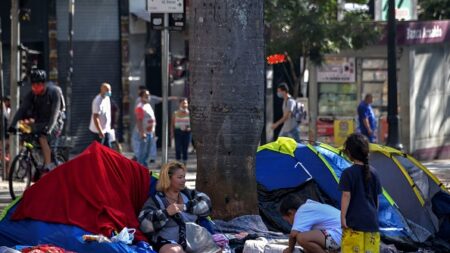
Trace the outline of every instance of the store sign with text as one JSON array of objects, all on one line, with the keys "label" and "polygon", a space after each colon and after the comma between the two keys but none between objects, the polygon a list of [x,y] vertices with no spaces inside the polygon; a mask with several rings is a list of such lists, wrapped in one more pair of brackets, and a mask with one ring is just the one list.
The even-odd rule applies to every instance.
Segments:
[{"label": "store sign with text", "polygon": [[152,13],[183,13],[184,11],[184,0],[148,0],[147,3],[147,7],[149,12]]},{"label": "store sign with text", "polygon": [[[415,19],[414,14],[414,8],[416,8],[416,4],[414,1],[410,0],[396,0],[395,3],[395,15],[397,20],[411,20]],[[381,15],[381,20],[383,21],[387,21],[388,19],[388,0],[382,0],[381,7],[382,14]]]},{"label": "store sign with text", "polygon": [[441,43],[450,41],[450,21],[445,20],[443,21],[438,21],[416,22],[411,22],[399,23],[398,26],[397,40],[399,44],[407,45],[416,44]]},{"label": "store sign with text", "polygon": [[321,66],[317,67],[317,82],[326,83],[354,83],[356,78],[355,58],[351,57],[325,57],[324,61]]}]

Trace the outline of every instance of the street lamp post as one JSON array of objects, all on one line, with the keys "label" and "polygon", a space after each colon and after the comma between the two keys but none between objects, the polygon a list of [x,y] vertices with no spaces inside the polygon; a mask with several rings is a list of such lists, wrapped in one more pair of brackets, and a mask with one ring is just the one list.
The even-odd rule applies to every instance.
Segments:
[{"label": "street lamp post", "polygon": [[68,64],[66,84],[66,101],[65,99],[66,105],[66,128],[65,130],[67,135],[71,133],[72,107],[72,103],[71,99],[72,95],[72,89],[73,67],[73,60],[74,56],[73,43],[74,28],[73,30],[74,20],[75,4],[75,0],[69,0],[68,13],[69,17],[68,18],[68,51],[69,55],[68,60]]},{"label": "street lamp post", "polygon": [[3,132],[0,133],[1,135],[1,157],[2,171],[3,173],[2,178],[5,179],[7,178],[6,169],[6,157],[5,159],[6,152],[6,147],[5,143],[6,137],[5,132],[4,130],[8,127],[3,123],[5,123],[4,119],[5,115],[4,116],[5,111],[3,109],[4,86],[3,79],[3,53],[2,48],[3,50],[2,40],[2,36],[1,17],[0,20],[0,96],[1,100],[0,105],[1,105],[0,112],[0,128]]},{"label": "street lamp post", "polygon": [[[19,107],[20,93],[20,89],[18,88],[19,72],[19,55],[18,50],[20,43],[20,33],[19,10],[19,0],[11,0],[11,33],[10,56],[10,88],[11,106],[11,110],[10,115],[15,115]],[[19,140],[17,135],[10,135],[9,140],[9,145],[10,157],[14,157],[18,154],[19,150]]]},{"label": "street lamp post", "polygon": [[388,134],[387,145],[401,150],[404,148],[400,142],[398,110],[397,91],[397,83],[396,50],[396,28],[395,5],[395,0],[389,0],[388,7],[388,50]]}]

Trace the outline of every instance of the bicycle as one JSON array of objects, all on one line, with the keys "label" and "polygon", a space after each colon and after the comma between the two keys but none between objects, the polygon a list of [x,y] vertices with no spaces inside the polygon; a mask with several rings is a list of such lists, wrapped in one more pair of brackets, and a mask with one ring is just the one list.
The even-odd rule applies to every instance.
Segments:
[{"label": "bicycle", "polygon": [[[35,182],[39,179],[42,173],[42,169],[43,165],[41,155],[37,149],[39,148],[39,143],[38,141],[39,135],[35,133],[32,133],[30,126],[23,123],[19,122],[19,129],[18,133],[21,138],[22,144],[19,154],[14,157],[10,167],[8,180],[9,182],[9,190],[12,200],[15,200],[17,195],[31,186],[32,181]],[[51,148],[52,152],[51,159],[57,166],[67,161],[67,159],[64,155],[63,150],[53,146]]]}]

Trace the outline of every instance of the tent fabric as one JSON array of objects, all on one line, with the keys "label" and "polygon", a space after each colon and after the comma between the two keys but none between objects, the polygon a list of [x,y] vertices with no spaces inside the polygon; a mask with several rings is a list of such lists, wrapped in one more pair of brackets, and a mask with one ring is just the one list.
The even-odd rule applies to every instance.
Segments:
[{"label": "tent fabric", "polygon": [[12,214],[17,208],[16,204],[12,204],[11,207],[4,218],[0,222],[0,245],[11,247],[19,245],[28,245],[49,244],[58,246],[71,251],[83,253],[96,253],[100,252],[119,253],[155,253],[153,251],[135,246],[128,245],[119,242],[115,243],[84,242],[82,236],[90,233],[76,226],[38,221],[29,219],[18,221],[14,221],[10,219]]},{"label": "tent fabric", "polygon": [[441,191],[436,194],[435,195],[432,200],[433,212],[436,214],[440,221],[440,225],[438,235],[442,238],[448,242],[450,242],[450,195],[445,193],[444,191]]},{"label": "tent fabric", "polygon": [[294,139],[286,137],[280,137],[274,142],[268,143],[262,146],[258,147],[257,151],[259,152],[260,151],[265,149],[267,150],[271,150],[279,153],[286,154],[290,155],[290,156],[294,157],[294,151],[295,151],[297,147],[297,143]]},{"label": "tent fabric", "polygon": [[[314,178],[319,187],[334,200],[339,199],[340,193],[334,187],[337,183],[337,178],[333,171],[326,166],[326,160],[317,153],[311,145],[307,144],[298,144],[294,152],[294,156],[289,155],[285,152],[279,152],[276,150],[281,150],[288,138],[280,137],[276,141],[260,147],[256,155],[256,175],[257,183],[264,187],[266,190],[271,191],[279,189],[296,187]],[[337,202],[333,204],[339,204]]]},{"label": "tent fabric", "polygon": [[432,199],[435,194],[441,191],[448,195],[448,192],[434,175],[416,160],[412,157],[395,149],[375,144],[370,144],[370,163],[378,172],[383,186],[390,194],[395,201],[403,215],[410,223],[412,229],[418,237],[427,239],[429,236],[433,235],[439,231],[439,222],[438,218],[433,212],[433,206]]},{"label": "tent fabric", "polygon": [[[77,226],[93,234],[101,234],[110,237],[114,231],[121,231],[123,227],[134,228],[139,228],[138,214],[149,195],[150,175],[148,169],[110,149],[94,142],[82,153],[72,160],[61,165],[41,179],[35,184],[25,191],[24,195],[12,217],[15,221],[29,219]],[[147,240],[142,232],[137,230],[135,236],[135,240]]]}]

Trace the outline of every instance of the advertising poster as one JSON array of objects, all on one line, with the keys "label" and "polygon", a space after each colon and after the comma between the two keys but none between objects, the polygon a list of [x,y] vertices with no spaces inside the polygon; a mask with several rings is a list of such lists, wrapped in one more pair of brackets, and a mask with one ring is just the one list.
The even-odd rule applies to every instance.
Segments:
[{"label": "advertising poster", "polygon": [[333,117],[319,117],[316,123],[317,139],[317,141],[328,144],[333,145],[334,143],[334,121]]},{"label": "advertising poster", "polygon": [[353,119],[352,118],[348,118],[346,119],[342,118],[340,119],[336,119],[334,122],[334,143],[336,147],[342,146],[344,143],[347,137],[355,131],[355,123]]},{"label": "advertising poster", "polygon": [[317,67],[317,82],[324,83],[354,83],[356,79],[356,73],[355,58],[351,57],[325,57],[324,61],[321,66]]}]

